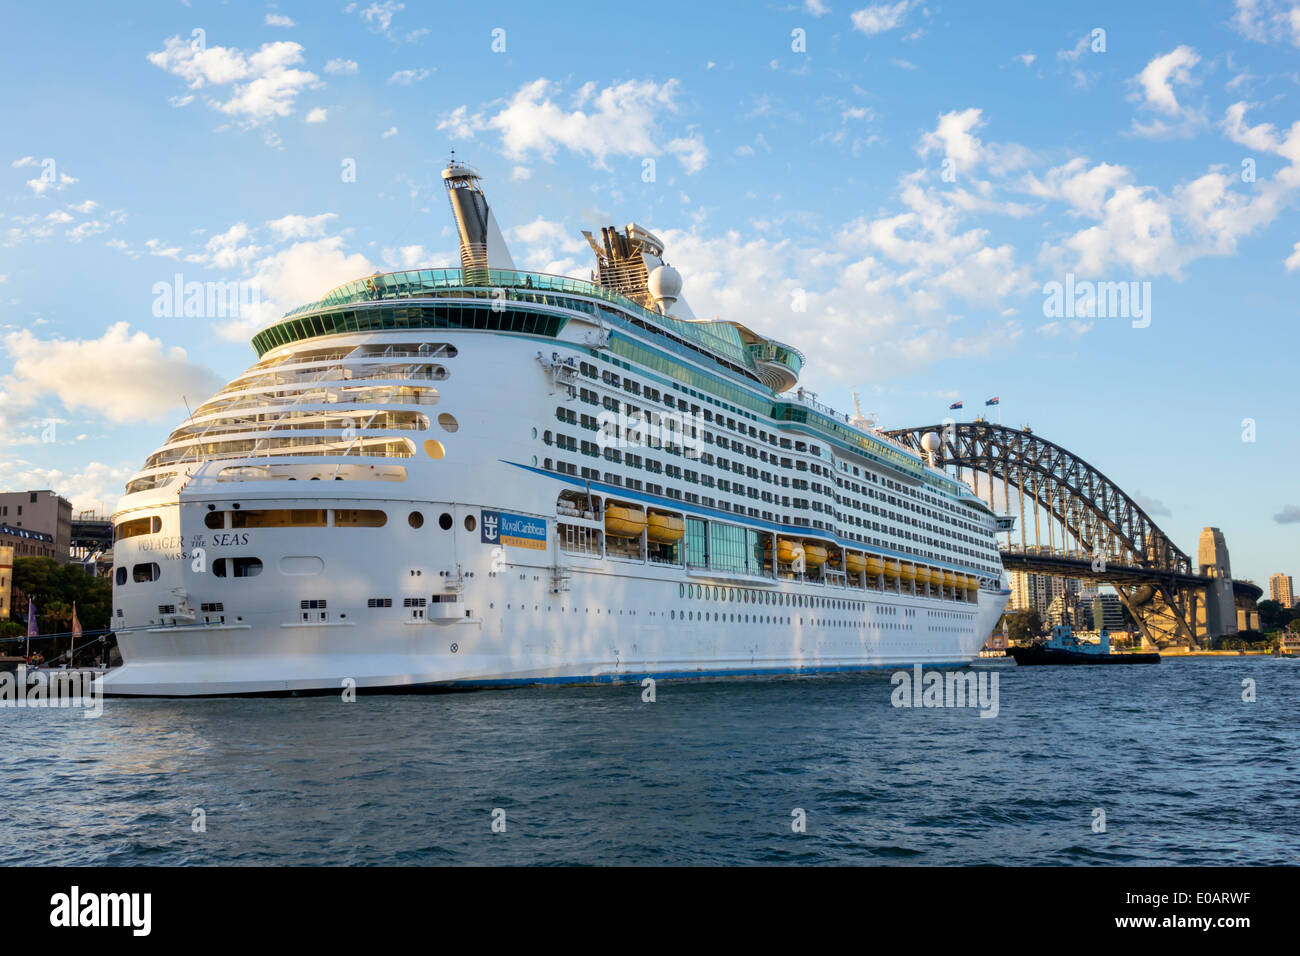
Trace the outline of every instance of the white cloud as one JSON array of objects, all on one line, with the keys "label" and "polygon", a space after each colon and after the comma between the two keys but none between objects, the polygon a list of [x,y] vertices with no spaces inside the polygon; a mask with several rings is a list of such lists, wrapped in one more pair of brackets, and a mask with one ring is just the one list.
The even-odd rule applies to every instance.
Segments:
[{"label": "white cloud", "polygon": [[256,261],[253,265],[252,281],[260,291],[261,300],[254,313],[244,321],[231,322],[219,329],[221,336],[241,341],[258,328],[279,318],[285,311],[318,299],[334,286],[375,272],[375,266],[362,254],[345,252],[343,236],[328,236],[297,242]]},{"label": "white cloud", "polygon": [[95,220],[82,223],[65,233],[67,237],[72,243],[78,243],[89,237],[102,233],[111,228],[109,224]]},{"label": "white cloud", "polygon": [[[386,0],[383,2],[374,2],[360,12],[360,16],[378,32],[388,33],[395,14],[404,9],[404,4]],[[353,4],[348,9],[352,9],[357,5]]]},{"label": "white cloud", "polygon": [[172,246],[168,246],[161,239],[154,238],[145,241],[145,245],[152,255],[169,258],[179,259],[182,251],[179,247]]},{"label": "white cloud", "polygon": [[803,9],[815,17],[820,17],[832,12],[830,7],[822,0],[804,0]]},{"label": "white cloud", "polygon": [[0,462],[0,486],[24,488],[51,488],[58,494],[71,500],[75,512],[88,511],[103,515],[110,514],[124,491],[124,484],[137,469],[128,465],[115,466],[96,461],[89,461],[78,471],[69,473],[57,468],[44,468],[23,460],[13,459]]},{"label": "white cloud", "polygon": [[1251,40],[1262,43],[1287,42],[1300,48],[1300,5],[1290,2],[1279,2],[1275,0],[1236,0],[1232,26],[1242,35]]},{"label": "white cloud", "polygon": [[428,68],[422,68],[418,69],[407,69],[398,71],[391,75],[388,82],[392,84],[403,85],[408,85],[425,79],[432,74],[433,70]]},{"label": "white cloud", "polygon": [[307,115],[305,121],[310,124],[323,123],[327,121],[328,116],[326,108],[318,107],[311,110]]},{"label": "white cloud", "polygon": [[265,17],[265,25],[279,27],[290,28],[296,26],[295,22],[289,17],[281,14],[268,13]]},{"label": "white cloud", "polygon": [[1300,241],[1297,241],[1294,246],[1292,254],[1283,262],[1287,271],[1294,271],[1300,268]]},{"label": "white cloud", "polygon": [[917,0],[900,0],[894,4],[884,3],[874,4],[852,13],[850,17],[853,28],[870,37],[896,28],[904,22],[907,12],[916,4]]},{"label": "white cloud", "polygon": [[919,151],[922,157],[936,150],[952,161],[956,172],[967,172],[974,168],[980,160],[982,143],[972,132],[983,125],[979,108],[969,108],[962,111],[954,111],[940,115],[936,129],[923,135]]},{"label": "white cloud", "polygon": [[354,60],[339,58],[328,60],[323,69],[328,73],[346,75],[358,73],[359,67]]},{"label": "white cloud", "polygon": [[531,169],[524,166],[516,166],[512,168],[511,177],[511,181],[526,181],[530,179],[532,174]]},{"label": "white cloud", "polygon": [[303,89],[320,86],[319,78],[313,73],[295,68],[304,59],[302,45],[287,40],[263,44],[258,51],[250,53],[232,48],[215,46],[197,50],[186,41],[174,36],[165,41],[164,50],[148,54],[149,61],[161,69],[183,79],[192,90],[229,86],[229,99],[208,98],[209,106],[231,116],[241,118],[247,125],[257,125],[291,114],[297,96]]},{"label": "white cloud", "polygon": [[[99,339],[39,339],[28,329],[8,333],[0,342],[12,361],[12,370],[0,383],[0,389],[16,406],[30,409],[56,401],[69,412],[92,414],[118,424],[165,420],[182,402],[182,394],[194,398],[209,395],[222,384],[211,370],[190,360],[181,347],[165,348],[162,341],[141,331],[131,332],[127,323],[121,321],[109,327]],[[112,368],[112,376],[69,375],[69,369]]]},{"label": "white cloud", "polygon": [[76,178],[60,172],[48,178],[43,177],[26,181],[26,185],[38,196],[42,196],[51,191],[60,191],[80,181]]},{"label": "white cloud", "polygon": [[203,264],[211,268],[224,271],[245,269],[264,250],[250,241],[253,232],[244,222],[238,222],[224,232],[213,236],[206,241],[203,252],[186,256],[186,261]]},{"label": "white cloud", "polygon": [[660,129],[661,120],[677,111],[678,81],[673,78],[663,83],[631,80],[601,89],[593,82],[585,83],[572,98],[572,109],[564,109],[553,101],[560,88],[543,77],[521,86],[504,107],[493,115],[471,114],[467,106],[456,107],[437,124],[456,138],[471,139],[477,133],[491,128],[500,132],[502,150],[510,160],[525,160],[535,154],[550,162],[560,147],[588,156],[596,168],[606,168],[610,156],[656,157],[666,152],[676,156],[688,173],[696,172],[707,163],[708,149],[697,133],[665,138]]},{"label": "white cloud", "polygon": [[1168,115],[1177,115],[1182,111],[1173,88],[1174,84],[1185,85],[1191,83],[1191,68],[1200,62],[1200,58],[1193,48],[1181,44],[1171,52],[1154,57],[1135,78],[1142,88],[1145,105]]},{"label": "white cloud", "polygon": [[386,139],[391,138],[398,135],[398,127],[393,126],[381,134],[381,138]]},{"label": "white cloud", "polygon": [[282,240],[319,237],[324,235],[326,226],[338,216],[334,213],[325,213],[314,216],[287,215],[266,223],[277,239]]},{"label": "white cloud", "polygon": [[1157,138],[1177,135],[1184,136],[1192,134],[1206,124],[1206,117],[1198,110],[1179,103],[1175,86],[1185,87],[1193,84],[1192,68],[1200,62],[1200,56],[1190,46],[1182,45],[1167,53],[1154,57],[1132,81],[1137,88],[1134,98],[1138,100],[1142,109],[1156,113],[1157,117],[1147,124],[1134,120],[1132,130],[1137,135]]},{"label": "white cloud", "polygon": [[1015,55],[1012,59],[1027,67],[1031,66],[1036,59],[1036,55],[1033,52]]},{"label": "white cloud", "polygon": [[467,106],[463,105],[456,108],[441,118],[437,125],[437,129],[447,131],[451,138],[461,140],[475,139],[475,129],[482,127],[485,121],[481,114],[470,116]]}]

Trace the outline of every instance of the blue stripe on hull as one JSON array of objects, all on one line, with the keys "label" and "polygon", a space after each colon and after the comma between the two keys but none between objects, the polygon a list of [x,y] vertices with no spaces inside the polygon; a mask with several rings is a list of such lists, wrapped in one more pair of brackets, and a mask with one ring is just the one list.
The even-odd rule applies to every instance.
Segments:
[{"label": "blue stripe on hull", "polygon": [[938,668],[967,666],[972,662],[967,660],[887,663],[852,665],[833,665],[810,667],[786,667],[739,670],[645,672],[618,674],[498,679],[485,678],[476,680],[440,682],[432,686],[454,688],[509,687],[547,684],[558,685],[587,685],[637,683],[646,678],[658,680],[703,680],[738,677],[811,676],[847,673],[857,673],[879,670],[909,669],[919,662],[924,667]]}]

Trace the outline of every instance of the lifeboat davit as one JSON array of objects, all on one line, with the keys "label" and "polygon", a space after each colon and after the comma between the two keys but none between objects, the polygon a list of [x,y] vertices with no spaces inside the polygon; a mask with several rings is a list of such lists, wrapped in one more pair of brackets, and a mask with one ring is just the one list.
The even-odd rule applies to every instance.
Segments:
[{"label": "lifeboat davit", "polygon": [[607,505],[605,509],[605,529],[607,534],[617,537],[626,538],[637,538],[646,529],[647,521],[644,511],[640,508],[620,505]]}]

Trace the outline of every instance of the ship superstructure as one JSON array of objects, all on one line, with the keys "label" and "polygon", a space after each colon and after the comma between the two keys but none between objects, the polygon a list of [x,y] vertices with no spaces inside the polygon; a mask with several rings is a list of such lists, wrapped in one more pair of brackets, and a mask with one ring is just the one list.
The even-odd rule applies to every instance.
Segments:
[{"label": "ship superstructure", "polygon": [[830,672],[916,663],[959,664],[975,658],[1006,603],[993,515],[971,490],[876,430],[872,422],[835,413],[798,385],[804,355],[738,321],[695,320],[660,239],[637,224],[585,234],[597,256],[595,282],[516,270],[476,172],[455,162],[443,172],[461,241],[461,269],[398,271],[349,281],[262,330],[253,339],[257,362],[193,411],[131,479],[116,512],[114,619],[125,664],[104,679],[109,693],[183,695],[328,691],[352,681],[360,688]]}]

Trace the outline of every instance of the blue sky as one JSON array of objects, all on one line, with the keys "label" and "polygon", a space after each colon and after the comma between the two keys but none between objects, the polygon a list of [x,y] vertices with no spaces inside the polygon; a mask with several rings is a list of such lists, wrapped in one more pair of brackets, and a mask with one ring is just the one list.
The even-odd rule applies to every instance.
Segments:
[{"label": "blue sky", "polygon": [[[6,440],[0,487],[55,487],[82,506],[111,505],[123,482],[190,406],[251,363],[250,331],[338,283],[378,269],[455,264],[455,241],[438,174],[451,149],[477,167],[519,264],[586,277],[591,262],[578,230],[636,221],[661,234],[696,314],[736,319],[801,347],[809,358],[803,383],[843,410],[854,388],[886,428],[935,423],[960,399],[969,418],[1000,394],[1004,423],[1022,424],[1080,454],[1141,500],[1182,549],[1194,554],[1201,526],[1224,529],[1238,577],[1300,572],[1295,542],[1300,516],[1292,405],[1300,263],[1300,6],[1288,0],[1162,4],[968,4],[799,2],[725,6],[671,3],[564,13],[539,3],[436,7],[413,3],[192,3],[8,5],[0,41],[0,415]],[[1046,316],[1044,286],[1072,275],[1082,281],[1149,283],[1149,323],[1124,316]],[[261,300],[241,317],[155,315],[155,285],[183,281],[243,281]]]}]

